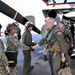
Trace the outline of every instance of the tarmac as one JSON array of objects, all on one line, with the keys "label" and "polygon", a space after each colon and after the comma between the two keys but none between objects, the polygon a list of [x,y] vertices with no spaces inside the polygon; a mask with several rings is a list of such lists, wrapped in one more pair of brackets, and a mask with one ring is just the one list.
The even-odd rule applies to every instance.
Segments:
[{"label": "tarmac", "polygon": [[[32,54],[32,60],[31,65],[35,66],[33,67],[35,68],[31,71],[31,75],[51,75],[51,71],[48,61],[49,60],[45,61],[44,60],[43,54],[37,54],[36,52],[32,52],[31,56]],[[19,50],[20,53],[18,57],[18,75],[23,75],[23,56],[21,51]],[[71,59],[71,65],[72,71],[72,75],[75,75],[75,59]],[[34,56],[35,56],[35,57],[34,58]],[[20,58],[19,59],[19,57],[20,57]]]},{"label": "tarmac", "polygon": [[[40,47],[39,48],[31,53],[32,59],[31,65],[35,66],[33,67],[35,68],[31,71],[31,75],[51,75],[51,71],[48,61],[44,61],[43,52],[42,54],[43,49],[44,48]],[[18,75],[23,75],[23,58],[24,60],[22,50],[19,49],[18,58]],[[71,63],[72,75],[75,75],[75,59],[71,59]],[[32,36],[36,38],[35,39],[34,41],[38,40],[37,41],[41,40],[37,38],[36,35]],[[75,40],[75,36],[74,35],[74,40]],[[74,41],[74,46],[75,44],[75,43]]]}]

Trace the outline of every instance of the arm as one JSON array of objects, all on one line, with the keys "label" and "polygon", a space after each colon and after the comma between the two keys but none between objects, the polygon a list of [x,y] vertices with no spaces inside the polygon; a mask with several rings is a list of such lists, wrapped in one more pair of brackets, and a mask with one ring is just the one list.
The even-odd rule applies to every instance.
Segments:
[{"label": "arm", "polygon": [[44,44],[45,38],[42,38],[39,43],[32,47],[34,49],[35,49],[43,44]]},{"label": "arm", "polygon": [[26,36],[23,37],[27,39],[25,39],[27,46],[31,47],[32,45],[32,37],[31,33],[28,32],[26,35]]},{"label": "arm", "polygon": [[75,46],[74,45],[73,38],[71,31],[68,29],[67,28],[66,33],[69,38],[71,42],[71,47]]},{"label": "arm", "polygon": [[7,57],[6,56],[4,52],[4,50],[2,50],[2,61],[4,65],[5,69],[7,73],[7,75],[10,71],[9,67],[7,66],[9,66]]},{"label": "arm", "polygon": [[57,32],[55,35],[56,38],[58,42],[61,49],[62,54],[63,53],[66,53],[67,52],[67,48],[65,43],[64,36],[62,33],[63,32]]},{"label": "arm", "polygon": [[18,41],[18,37],[17,36],[13,36],[13,39],[11,39],[12,37],[10,39],[10,41],[12,44],[13,45],[16,47],[21,48],[23,50],[27,50],[31,49],[27,46],[23,44],[22,44]]},{"label": "arm", "polygon": [[62,32],[57,32],[55,35],[56,38],[58,42],[61,49],[61,61],[64,62],[65,60],[65,53],[67,52],[67,48],[65,47],[67,47],[64,40],[64,34],[63,36]]},{"label": "arm", "polygon": [[7,73],[11,72],[10,71],[8,66],[9,66],[7,57],[6,56],[4,50],[4,45],[1,39],[0,41],[0,45],[1,49],[0,47],[1,52],[1,56],[2,62],[5,68]]}]

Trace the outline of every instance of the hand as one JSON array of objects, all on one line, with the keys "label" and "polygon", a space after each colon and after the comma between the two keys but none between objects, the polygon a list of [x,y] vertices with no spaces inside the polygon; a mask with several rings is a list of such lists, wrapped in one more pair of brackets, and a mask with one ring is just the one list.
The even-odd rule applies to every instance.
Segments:
[{"label": "hand", "polygon": [[30,49],[31,51],[35,51],[34,50],[31,46]]},{"label": "hand", "polygon": [[31,48],[36,49],[39,45],[40,44],[37,44]]},{"label": "hand", "polygon": [[74,47],[74,44],[72,42],[71,47]]},{"label": "hand", "polygon": [[36,42],[32,42],[33,46],[37,44]]},{"label": "hand", "polygon": [[65,62],[66,58],[65,60],[65,57],[61,57],[61,61],[64,62]]},{"label": "hand", "polygon": [[8,66],[4,69],[6,69],[7,75],[10,71],[10,70]]}]

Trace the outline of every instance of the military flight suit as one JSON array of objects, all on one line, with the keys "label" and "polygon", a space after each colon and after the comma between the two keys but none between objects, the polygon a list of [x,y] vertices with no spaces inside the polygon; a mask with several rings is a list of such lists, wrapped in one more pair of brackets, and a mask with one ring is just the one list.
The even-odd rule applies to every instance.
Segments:
[{"label": "military flight suit", "polygon": [[[24,57],[23,72],[24,75],[29,75],[31,67],[31,50],[27,51],[23,51]],[[23,34],[22,37],[22,42],[23,44],[28,46],[29,47],[30,47],[35,44],[32,42],[32,36],[31,32],[27,29],[26,30]]]},{"label": "military flight suit", "polygon": [[4,45],[1,39],[0,40],[0,75],[7,75],[5,69],[9,64],[8,65],[8,61],[4,51]]},{"label": "military flight suit", "polygon": [[[21,48],[23,50],[29,50],[30,48],[29,47],[24,45],[25,44],[21,44],[18,40],[18,38],[16,34],[12,35],[10,34],[6,36],[6,39],[7,43],[6,41],[7,51],[14,51],[18,53],[18,48]],[[10,67],[10,74],[8,75],[17,75],[17,65],[14,67]]]},{"label": "military flight suit", "polygon": [[[42,37],[45,37],[48,31],[48,29],[47,29],[45,24],[44,24],[41,29],[41,33]],[[44,46],[43,52],[44,56],[44,61],[48,60],[47,59],[47,54],[48,52]]]},{"label": "military flight suit", "polygon": [[[69,30],[66,26],[63,31],[62,29],[63,36],[64,34],[65,43],[66,43],[68,47],[67,46],[68,49],[66,50],[69,50],[72,44],[74,43],[72,34],[70,30],[70,28]],[[70,57],[68,53],[68,51],[67,51],[65,55],[66,57],[66,62],[69,63],[70,66]]]},{"label": "military flight suit", "polygon": [[41,33],[42,37],[45,37],[48,31],[48,29],[47,29],[45,24],[44,24],[41,29]]},{"label": "military flight suit", "polygon": [[[67,37],[68,37],[70,41],[68,42],[70,43],[72,43],[70,44],[74,43],[72,34],[70,29],[66,29],[68,28],[66,26],[65,29],[62,31],[66,38]],[[67,42],[67,41],[66,40],[66,42]]]},{"label": "military flight suit", "polygon": [[[61,57],[61,53],[66,53],[66,50],[67,46],[65,45],[64,36],[62,33],[63,32],[57,32],[51,36],[51,41],[50,39],[49,44],[52,48],[52,44],[53,46],[54,42],[58,42],[59,46],[60,46],[61,50],[60,52],[54,51],[56,50],[52,51],[49,51],[49,62],[51,69],[51,75],[57,75],[57,72],[60,67],[61,59],[60,61]],[[47,38],[43,38],[38,44],[41,46],[44,42],[46,39],[47,41]],[[48,38],[48,34],[52,32],[51,31],[57,26],[54,25],[47,35]]]}]

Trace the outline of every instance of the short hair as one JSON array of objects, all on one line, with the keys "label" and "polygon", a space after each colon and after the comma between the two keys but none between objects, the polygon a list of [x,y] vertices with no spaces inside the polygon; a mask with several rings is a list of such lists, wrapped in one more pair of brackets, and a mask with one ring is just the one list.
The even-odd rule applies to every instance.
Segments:
[{"label": "short hair", "polygon": [[6,28],[8,33],[10,33],[10,31],[14,28],[15,30],[15,26],[11,25],[13,24],[8,24],[7,28]]},{"label": "short hair", "polygon": [[64,22],[62,21],[58,22],[64,24]]},{"label": "short hair", "polygon": [[28,23],[26,27],[29,28],[34,26],[30,23]]},{"label": "short hair", "polygon": [[55,19],[48,17],[44,20],[47,21],[49,21],[53,23],[55,22]]}]

